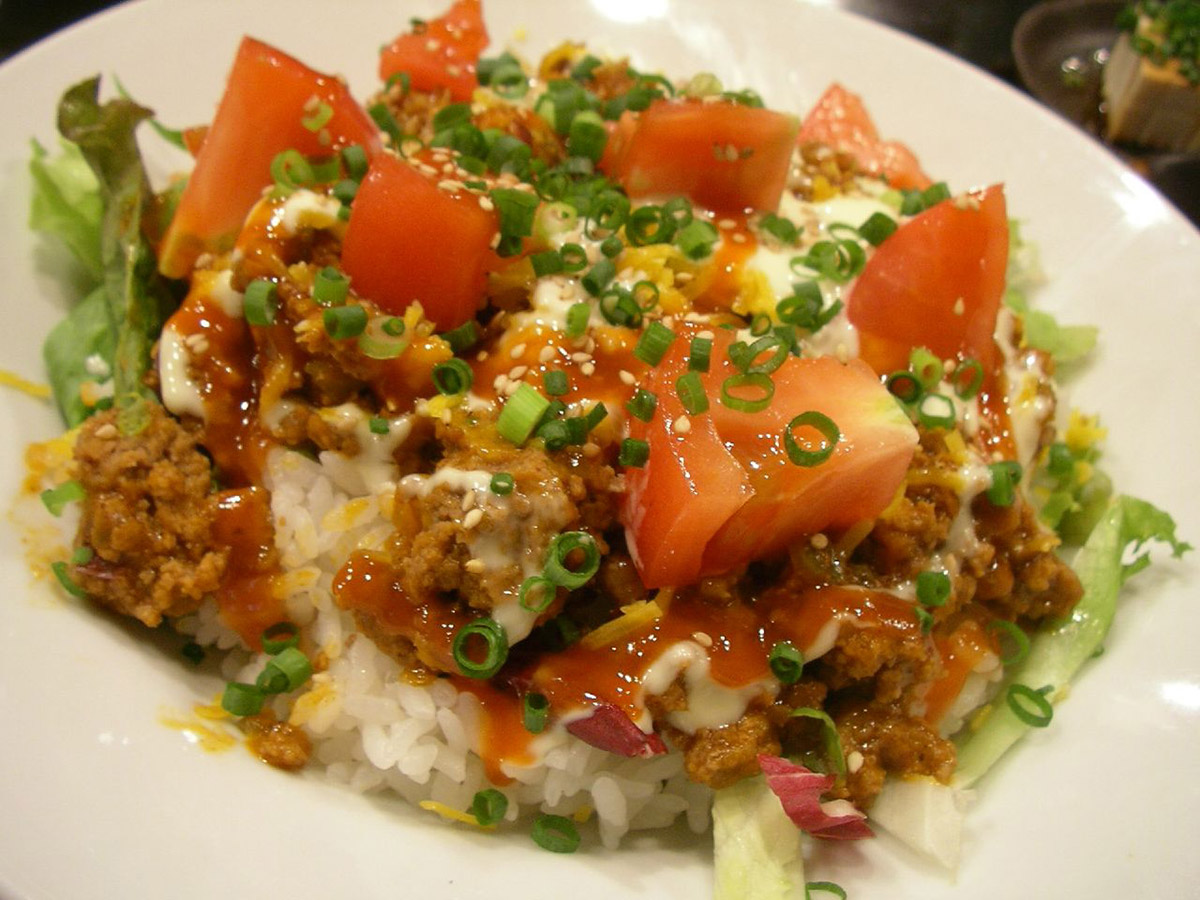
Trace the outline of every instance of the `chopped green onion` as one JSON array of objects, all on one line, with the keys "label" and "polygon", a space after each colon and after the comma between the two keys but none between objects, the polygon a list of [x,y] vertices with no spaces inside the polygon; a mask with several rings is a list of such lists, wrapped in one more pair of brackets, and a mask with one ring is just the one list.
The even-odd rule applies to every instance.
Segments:
[{"label": "chopped green onion", "polygon": [[891,217],[881,212],[875,212],[859,226],[858,233],[873,246],[877,247],[892,234],[897,230],[897,224]]},{"label": "chopped green onion", "polygon": [[264,669],[257,683],[259,688],[268,693],[276,693],[295,690],[308,681],[312,674],[312,666],[307,656],[295,646],[285,648],[273,656]]},{"label": "chopped green onion", "polygon": [[357,337],[363,333],[367,324],[367,314],[365,308],[357,304],[352,305],[328,308],[324,310],[323,317],[324,328],[329,336],[336,340],[348,339]]},{"label": "chopped green onion", "polygon": [[624,438],[621,443],[618,456],[618,462],[621,466],[640,468],[644,466],[648,460],[650,451],[649,444],[644,440],[629,438]]},{"label": "chopped green onion", "polygon": [[81,483],[76,480],[69,480],[53,488],[42,491],[40,497],[46,509],[55,517],[61,516],[64,508],[69,503],[81,500],[86,496],[85,491]]},{"label": "chopped green onion", "polygon": [[[731,345],[728,352],[731,360],[737,368],[748,374],[771,374],[780,367],[790,354],[789,348],[772,332],[759,338],[749,345],[739,341]],[[758,358],[768,352],[772,352],[771,356],[761,362],[757,362]]]},{"label": "chopped green onion", "polygon": [[680,401],[689,415],[700,415],[709,409],[709,401],[702,382],[696,372],[689,371],[676,380],[676,392]]},{"label": "chopped green onion", "polygon": [[820,276],[839,284],[845,283],[862,271],[866,260],[865,252],[857,241],[844,239],[833,241],[819,241],[810,248],[807,254],[801,257],[794,257],[791,261],[792,268],[801,267],[817,272]]},{"label": "chopped green onion", "polygon": [[[785,450],[790,460],[796,465],[804,467],[811,467],[821,464],[831,457],[841,437],[840,431],[835,423],[827,416],[817,411],[806,411],[793,418],[788,424],[783,433]],[[801,448],[794,435],[795,428],[808,427],[817,430],[823,439],[823,446],[816,450],[809,450]]]},{"label": "chopped green onion", "polygon": [[1053,717],[1053,708],[1046,695],[1051,689],[1049,685],[1036,690],[1024,684],[1014,683],[1007,690],[1006,701],[1012,712],[1023,722],[1031,727],[1040,728],[1048,727]]},{"label": "chopped green onion", "polygon": [[[491,617],[481,617],[460,628],[456,634],[452,646],[452,654],[460,673],[468,677],[480,679],[488,679],[497,673],[507,659],[508,651],[507,637],[504,628]],[[479,638],[484,644],[484,653],[482,659],[477,660],[472,657],[469,646],[473,638]]]},{"label": "chopped green onion", "polygon": [[556,584],[548,578],[540,575],[527,577],[520,586],[518,596],[519,605],[528,611],[541,614],[556,600]]},{"label": "chopped green onion", "polygon": [[[562,532],[553,538],[547,550],[547,556],[542,575],[556,585],[573,591],[587,583],[598,570],[600,562],[600,554],[594,538],[590,534],[580,531]],[[583,560],[572,566],[571,557],[577,555],[576,550],[583,554]]]},{"label": "chopped green onion", "polygon": [[[604,190],[594,196],[588,207],[587,219],[599,229],[606,231],[615,231],[623,225],[628,216],[630,208],[630,201],[626,195],[615,190]],[[589,237],[595,237],[595,230],[589,227],[584,230]]]},{"label": "chopped green onion", "polygon": [[369,166],[369,160],[363,147],[358,144],[352,144],[342,148],[341,153],[342,163],[349,178],[360,182],[367,173]]},{"label": "chopped green onion", "polygon": [[509,495],[513,492],[515,485],[515,481],[512,475],[506,472],[500,472],[493,475],[490,481],[489,487],[492,493],[501,496]]},{"label": "chopped green onion", "polygon": [[624,245],[619,236],[615,234],[611,234],[601,242],[600,248],[602,255],[610,259],[615,257],[624,249]]},{"label": "chopped green onion", "polygon": [[381,101],[371,105],[367,110],[368,114],[372,120],[391,140],[393,147],[399,147],[404,140],[404,135],[398,123],[389,109],[386,103]]},{"label": "chopped green onion", "polygon": [[1001,461],[988,466],[992,482],[986,492],[987,498],[994,506],[1001,507],[1011,506],[1015,498],[1015,487],[1020,481],[1023,474],[1021,465],[1015,461]]},{"label": "chopped green onion", "polygon": [[545,695],[535,692],[526,693],[523,699],[522,721],[525,728],[530,734],[540,734],[546,727],[549,709],[549,701]]},{"label": "chopped green onion", "polygon": [[441,338],[447,342],[455,355],[459,355],[479,341],[480,333],[476,320],[472,319],[449,331],[441,333]]},{"label": "chopped green onion", "polygon": [[643,312],[630,291],[618,285],[612,285],[599,297],[599,309],[605,320],[611,324],[632,328],[639,328],[644,320]]},{"label": "chopped green onion", "polygon": [[587,413],[585,417],[588,431],[593,429],[608,416],[608,410],[602,402],[597,402]]},{"label": "chopped green onion", "polygon": [[776,642],[772,647],[768,656],[768,664],[772,672],[782,684],[793,684],[799,680],[802,674],[804,660],[803,653],[787,640]]},{"label": "chopped green onion", "polygon": [[387,418],[377,416],[373,416],[368,421],[368,426],[370,433],[377,435],[387,435],[390,431],[390,424]]},{"label": "chopped green onion", "polygon": [[261,639],[261,645],[264,652],[274,655],[290,647],[298,647],[299,633],[298,628],[294,623],[287,621],[281,621],[269,627],[262,632]]},{"label": "chopped green onion", "polygon": [[497,428],[500,435],[517,446],[523,444],[533,432],[551,402],[529,384],[523,382],[508,399],[497,420]]},{"label": "chopped green onion", "polygon": [[944,372],[943,362],[927,349],[923,347],[916,347],[911,351],[909,367],[926,390],[930,390],[938,385],[942,379]]},{"label": "chopped green onion", "polygon": [[982,386],[984,378],[984,373],[982,365],[977,359],[969,358],[960,362],[953,372],[951,379],[956,395],[963,400],[970,400],[977,394]]},{"label": "chopped green onion", "polygon": [[473,382],[473,372],[466,362],[458,358],[452,358],[435,365],[431,372],[432,379],[434,386],[439,393],[446,396],[451,396],[464,393],[470,388]]},{"label": "chopped green onion", "polygon": [[657,366],[661,361],[677,336],[672,330],[658,321],[652,321],[640,337],[633,352],[635,357],[651,366]]},{"label": "chopped green onion", "polygon": [[952,399],[942,394],[934,392],[922,395],[916,409],[918,422],[923,426],[930,429],[953,429],[956,421],[955,408]]},{"label": "chopped green onion", "polygon": [[270,326],[274,322],[279,306],[277,285],[268,279],[259,278],[250,282],[244,294],[243,305],[243,313],[246,320],[250,325],[262,327]]},{"label": "chopped green onion", "polygon": [[657,403],[656,395],[646,390],[639,388],[635,392],[633,396],[626,404],[626,409],[636,418],[644,422],[649,422],[653,417]]},{"label": "chopped green onion", "polygon": [[558,274],[564,271],[563,258],[557,250],[548,250],[531,254],[529,259],[535,275],[539,278],[549,275]]},{"label": "chopped green onion", "polygon": [[641,280],[635,283],[631,292],[634,300],[643,312],[648,312],[657,306],[660,292],[657,284],[648,280]]},{"label": "chopped green onion", "polygon": [[507,811],[509,801],[505,794],[494,788],[489,788],[477,792],[473,798],[470,811],[480,826],[489,827],[502,820]]},{"label": "chopped green onion", "polygon": [[335,184],[332,190],[332,195],[345,206],[349,206],[356,197],[359,187],[359,182],[351,179],[342,179]]},{"label": "chopped green onion", "polygon": [[538,427],[536,434],[543,442],[547,450],[552,451],[561,450],[572,442],[572,430],[565,420],[559,419],[553,419],[542,424]]},{"label": "chopped green onion", "polygon": [[92,547],[85,545],[81,545],[73,551],[69,561],[73,565],[85,565],[93,560],[95,553]]},{"label": "chopped green onion", "polygon": [[912,404],[917,402],[923,394],[923,388],[918,378],[911,372],[907,370],[898,370],[887,377],[886,384],[887,390],[905,404]]},{"label": "chopped green onion", "polygon": [[543,373],[543,385],[547,394],[553,397],[565,395],[569,390],[570,386],[568,376],[566,372],[561,370],[550,370]]},{"label": "chopped green onion", "polygon": [[434,132],[448,130],[461,125],[471,123],[471,108],[469,103],[462,102],[448,104],[436,112],[432,121]]},{"label": "chopped green onion", "polygon": [[566,316],[566,331],[568,336],[574,338],[582,337],[586,331],[590,317],[591,309],[589,303],[581,301],[573,304],[568,308]]},{"label": "chopped green onion", "polygon": [[811,896],[812,892],[823,892],[835,895],[840,900],[847,900],[847,893],[841,886],[833,882],[822,881],[806,882],[805,889],[805,900],[811,900]]},{"label": "chopped green onion", "polygon": [[693,260],[700,260],[711,254],[714,246],[720,238],[718,230],[709,222],[698,219],[693,219],[686,224],[680,227],[677,232],[675,238],[676,244],[687,258]]},{"label": "chopped green onion", "polygon": [[[723,405],[737,412],[754,413],[762,411],[770,405],[775,389],[774,383],[766,373],[736,373],[722,382],[720,398]],[[746,397],[734,392],[749,388],[758,392],[758,396]]]},{"label": "chopped green onion", "polygon": [[521,250],[521,239],[532,234],[534,217],[540,200],[535,193],[509,188],[495,188],[489,193],[497,212],[501,239],[498,253],[502,256],[514,256]]},{"label": "chopped green onion", "polygon": [[405,337],[405,325],[403,319],[396,317],[386,317],[376,316],[369,320],[363,332],[358,338],[358,349],[366,356],[373,359],[392,359],[402,354],[409,344],[409,338]]},{"label": "chopped green onion", "polygon": [[572,121],[568,133],[566,145],[569,153],[574,156],[583,156],[597,163],[603,154],[608,138],[608,133],[599,114],[593,111],[585,111],[577,114]]},{"label": "chopped green onion", "polygon": [[63,589],[73,596],[80,599],[86,599],[88,595],[70,576],[67,562],[59,560],[52,563],[50,567],[53,573]]},{"label": "chopped green onion", "polygon": [[669,242],[676,232],[676,224],[673,218],[665,212],[663,206],[647,205],[638,208],[631,213],[625,224],[625,234],[631,245],[638,246]]},{"label": "chopped green onion", "polygon": [[688,361],[688,370],[696,372],[705,372],[709,371],[713,342],[710,338],[693,337],[690,343]]},{"label": "chopped green onion", "polygon": [[588,264],[588,255],[582,246],[573,242],[569,242],[562,245],[559,251],[563,264],[563,270],[568,273],[580,272]]},{"label": "chopped green onion", "polygon": [[945,572],[933,571],[925,571],[918,574],[916,581],[916,592],[918,601],[925,607],[939,607],[944,605],[950,597],[951,591],[951,582],[949,577]]},{"label": "chopped green onion", "polygon": [[270,174],[276,186],[276,190],[282,193],[290,193],[300,188],[314,183],[315,175],[307,159],[295,148],[282,151],[273,158],[270,165]]},{"label": "chopped green onion", "polygon": [[758,226],[779,241],[785,244],[793,244],[797,241],[798,231],[796,225],[788,219],[779,216],[773,213],[768,213],[761,218]]},{"label": "chopped green onion", "polygon": [[927,209],[950,198],[951,194],[947,184],[944,182],[937,182],[922,191],[921,197],[925,208]]},{"label": "chopped green onion", "polygon": [[312,132],[317,132],[327,124],[333,118],[333,109],[331,105],[324,101],[319,101],[311,111],[301,118],[301,124],[308,130]]},{"label": "chopped green onion", "polygon": [[314,281],[312,292],[313,300],[319,305],[326,307],[338,306],[344,303],[348,294],[349,286],[349,278],[333,266],[327,266],[319,271]]},{"label": "chopped green onion", "polygon": [[238,682],[230,682],[226,686],[222,695],[221,706],[224,710],[234,716],[241,717],[256,715],[260,712],[264,704],[265,696],[261,690],[254,685]]},{"label": "chopped green onion", "polygon": [[602,60],[591,54],[587,54],[578,62],[573,67],[570,74],[572,78],[578,81],[586,81],[591,79],[595,70],[604,64]]},{"label": "chopped green onion", "polygon": [[988,632],[1001,632],[1006,635],[1013,645],[1012,652],[1001,657],[1001,663],[1005,666],[1013,666],[1023,661],[1030,652],[1031,644],[1029,637],[1017,624],[1008,621],[998,619],[992,621],[987,627]]},{"label": "chopped green onion", "polygon": [[587,273],[581,279],[582,286],[593,296],[599,296],[614,278],[616,273],[615,263],[606,258],[597,261]]},{"label": "chopped green onion", "polygon": [[581,839],[575,824],[569,819],[561,815],[542,814],[534,821],[531,832],[531,836],[534,842],[544,849],[557,853],[572,853],[578,848]]}]

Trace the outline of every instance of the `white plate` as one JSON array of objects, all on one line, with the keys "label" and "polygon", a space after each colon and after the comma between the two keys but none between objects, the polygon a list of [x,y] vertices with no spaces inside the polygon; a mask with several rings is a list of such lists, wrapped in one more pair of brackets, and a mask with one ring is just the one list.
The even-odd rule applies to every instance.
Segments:
[{"label": "white plate", "polygon": [[[288,776],[257,763],[242,749],[214,755],[160,721],[218,688],[177,661],[177,645],[158,647],[139,629],[57,599],[44,581],[31,576],[15,531],[0,532],[0,896],[30,900],[129,897],[403,897],[704,897],[710,892],[710,839],[676,833],[609,853],[594,844],[566,859],[539,851],[523,836],[478,836],[392,802],[361,798],[312,776]],[[649,0],[500,4],[488,7],[494,49],[510,43],[531,58],[568,36],[631,55],[638,66],[680,75],[711,68],[731,86],[754,86],[775,107],[803,111],[834,78],[863,94],[883,134],[909,141],[928,170],[958,189],[1003,180],[1011,208],[1041,248],[1051,282],[1039,299],[1063,319],[1102,325],[1101,347],[1073,388],[1076,405],[1101,412],[1111,431],[1107,464],[1120,487],[1172,509],[1184,537],[1200,541],[1197,413],[1190,380],[1199,339],[1200,234],[1104,150],[1006,87],[920,44],[819,5],[711,0]],[[885,839],[822,851],[808,877],[839,881],[856,900],[867,898],[1180,897],[1193,894],[1200,869],[1193,842],[1200,829],[1200,621],[1195,562],[1158,565],[1130,584],[1104,658],[1085,672],[1050,728],[1027,739],[981,786],[956,883]],[[434,5],[405,6],[380,0],[210,0],[185,4],[148,0],[101,15],[30,50],[0,67],[0,257],[5,325],[0,331],[3,367],[41,380],[40,341],[66,302],[55,265],[26,232],[28,138],[53,141],[53,107],[64,86],[96,72],[117,73],[133,95],[176,125],[209,118],[240,34],[254,32],[321,69],[342,71],[361,95],[372,89],[376,48]],[[55,433],[56,417],[48,407],[12,391],[0,391],[0,485],[9,496],[21,478],[23,444]]]}]

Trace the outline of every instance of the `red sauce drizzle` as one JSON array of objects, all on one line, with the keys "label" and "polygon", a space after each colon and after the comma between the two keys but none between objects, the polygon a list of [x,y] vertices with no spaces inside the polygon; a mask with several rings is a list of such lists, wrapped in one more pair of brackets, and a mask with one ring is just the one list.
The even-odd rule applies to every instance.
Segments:
[{"label": "red sauce drizzle", "polygon": [[262,631],[285,618],[283,603],[274,593],[274,581],[278,570],[273,552],[274,533],[267,490],[256,487],[224,491],[219,495],[217,513],[214,522],[214,538],[218,545],[228,547],[230,551],[225,576],[216,597],[223,621],[237,632],[252,649],[260,649]]}]

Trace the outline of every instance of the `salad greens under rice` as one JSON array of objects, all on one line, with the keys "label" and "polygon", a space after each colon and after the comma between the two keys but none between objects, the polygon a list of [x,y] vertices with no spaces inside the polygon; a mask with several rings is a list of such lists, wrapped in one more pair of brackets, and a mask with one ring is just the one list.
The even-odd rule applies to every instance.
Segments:
[{"label": "salad greens under rice", "polygon": [[[507,51],[492,58],[478,0],[459,0],[441,18],[418,22],[381,51],[380,91],[360,104],[345,85],[250,37],[241,44],[219,112],[207,128],[170,132],[127,95],[100,103],[98,79],[68,89],[59,108],[60,147],[33,146],[31,227],[61,240],[79,264],[83,296],[45,341],[46,372],[69,432],[43,449],[42,502],[74,549],[52,569],[67,592],[186,637],[190,656],[218,656],[225,718],[266,762],[288,770],[314,766],[357,791],[390,791],[445,818],[480,828],[524,829],[548,852],[567,852],[683,821],[697,834],[714,828],[718,898],[841,890],[804,877],[801,836],[853,841],[883,828],[949,868],[956,864],[964,794],[1028,729],[1046,727],[1075,672],[1103,647],[1121,584],[1148,564],[1151,541],[1185,552],[1168,514],[1114,490],[1098,464],[1103,433],[1097,418],[1058,409],[1056,373],[1088,356],[1095,329],[1059,323],[1030,304],[1041,273],[997,186],[958,193],[928,178],[906,146],[880,138],[857,96],[833,84],[801,122],[705,74],[677,82],[564,43],[534,67]],[[153,191],[134,134],[144,121],[197,156],[190,178]]]}]

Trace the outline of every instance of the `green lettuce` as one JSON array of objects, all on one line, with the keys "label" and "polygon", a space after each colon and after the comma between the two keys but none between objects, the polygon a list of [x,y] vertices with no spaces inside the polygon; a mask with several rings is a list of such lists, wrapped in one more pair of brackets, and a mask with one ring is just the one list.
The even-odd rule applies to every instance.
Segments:
[{"label": "green lettuce", "polygon": [[142,382],[149,363],[152,346],[175,303],[167,283],[158,275],[153,250],[143,234],[143,218],[154,202],[135,137],[136,127],[152,113],[125,97],[99,104],[99,78],[90,79],[67,90],[58,107],[58,126],[64,141],[62,153],[53,158],[35,142],[30,167],[34,188],[29,221],[33,228],[60,238],[85,271],[84,298],[48,336],[42,350],[54,396],[68,426],[78,425],[93,409],[80,394],[85,383],[111,376],[114,395],[147,394]]},{"label": "green lettuce", "polygon": [[746,897],[761,900],[782,900],[806,895],[800,831],[784,812],[778,797],[769,789],[763,776],[755,776],[716,792],[713,805],[715,882],[712,900],[741,900]]},{"label": "green lettuce", "polygon": [[1192,547],[1176,538],[1176,525],[1169,515],[1146,501],[1122,495],[1115,497],[1077,555],[1073,566],[1084,588],[1083,596],[1069,617],[1034,635],[1028,657],[1007,672],[996,699],[988,707],[980,725],[960,740],[955,786],[965,788],[973,784],[1031,728],[1011,710],[1005,698],[1012,684],[1023,684],[1036,690],[1049,687],[1047,699],[1054,700],[1085,662],[1100,651],[1114,617],[1121,585],[1151,562],[1145,545],[1153,541],[1168,545],[1176,558]]}]

